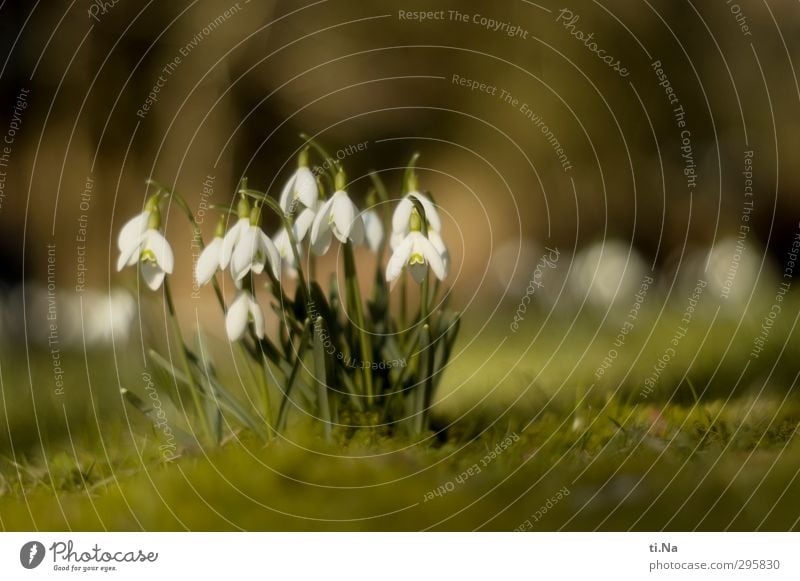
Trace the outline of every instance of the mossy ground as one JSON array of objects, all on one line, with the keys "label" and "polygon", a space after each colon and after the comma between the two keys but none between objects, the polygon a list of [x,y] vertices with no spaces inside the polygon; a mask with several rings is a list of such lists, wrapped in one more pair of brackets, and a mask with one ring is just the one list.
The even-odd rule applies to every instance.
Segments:
[{"label": "mossy ground", "polygon": [[185,452],[177,461],[163,462],[153,428],[117,395],[120,382],[137,390],[140,383],[136,362],[106,353],[90,354],[89,386],[83,353],[64,358],[67,384],[64,396],[54,396],[47,354],[3,353],[3,420],[7,427],[0,435],[0,527],[6,530],[36,529],[57,530],[512,530],[520,527],[535,530],[783,530],[800,528],[800,445],[798,438],[800,403],[795,382],[799,367],[792,317],[786,316],[773,328],[768,349],[756,360],[748,356],[760,319],[712,316],[694,321],[652,393],[643,398],[642,385],[679,324],[680,312],[642,320],[600,380],[594,374],[617,334],[618,324],[584,318],[573,326],[569,320],[526,320],[532,331],[510,334],[498,326],[475,336],[478,323],[468,323],[436,404],[436,431],[416,441],[385,438],[365,429],[347,441],[325,442],[315,427],[296,421],[285,436],[266,444],[243,432],[220,447]]}]

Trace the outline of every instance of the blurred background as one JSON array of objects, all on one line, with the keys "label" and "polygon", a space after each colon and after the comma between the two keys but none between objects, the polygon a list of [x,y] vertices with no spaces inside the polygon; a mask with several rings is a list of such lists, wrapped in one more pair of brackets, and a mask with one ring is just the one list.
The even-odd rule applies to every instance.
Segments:
[{"label": "blurred background", "polygon": [[[145,344],[168,333],[160,296],[139,290],[133,269],[115,273],[117,232],[152,192],[144,182],[151,177],[184,194],[209,238],[217,218],[207,205],[231,203],[240,178],[276,196],[293,169],[304,131],[326,145],[345,164],[355,202],[364,204],[371,170],[379,170],[397,197],[405,164],[419,150],[420,186],[434,194],[444,220],[443,236],[453,256],[452,303],[466,314],[462,345],[441,398],[442,413],[456,415],[483,404],[487,386],[505,385],[492,398],[499,410],[519,404],[521,395],[543,407],[554,392],[572,403],[581,389],[597,383],[635,400],[691,307],[691,330],[657,384],[670,374],[680,387],[656,397],[691,401],[684,379],[688,369],[702,393],[723,399],[754,386],[778,385],[780,394],[796,379],[792,245],[800,229],[800,92],[795,65],[800,54],[800,21],[796,2],[635,2],[616,0],[568,5],[523,0],[419,2],[210,0],[82,2],[0,3],[0,329],[5,399],[26,403],[6,415],[3,446],[32,444],[44,437],[31,431],[31,407],[56,414],[39,429],[62,438],[71,418],[89,424],[99,410],[123,413],[116,387],[140,370]],[[173,286],[182,318],[190,325],[200,320],[223,346],[224,329],[210,289],[192,294],[192,232],[180,212],[171,207],[165,225],[177,257]],[[765,337],[762,356],[752,357],[754,339]],[[618,344],[626,319],[637,327]],[[72,389],[60,390],[58,369]],[[332,254],[319,267],[336,269]],[[620,362],[604,361],[615,348]],[[774,304],[784,307],[769,323]],[[508,331],[516,314],[519,331]]]}]

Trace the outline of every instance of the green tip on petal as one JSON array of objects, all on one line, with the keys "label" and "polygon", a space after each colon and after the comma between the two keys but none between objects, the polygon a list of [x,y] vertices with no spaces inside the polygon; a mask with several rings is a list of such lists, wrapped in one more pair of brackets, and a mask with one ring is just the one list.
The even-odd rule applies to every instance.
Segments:
[{"label": "green tip on petal", "polygon": [[160,209],[157,203],[154,208],[150,210],[148,221],[147,229],[159,229],[161,224],[161,220]]},{"label": "green tip on petal", "polygon": [[418,178],[416,172],[412,170],[407,176],[405,187],[405,192],[413,192],[418,190]]},{"label": "green tip on petal", "polygon": [[305,146],[300,152],[298,156],[298,168],[309,167],[309,148]]},{"label": "green tip on petal", "polygon": [[253,207],[250,212],[249,216],[251,225],[258,225],[260,220],[261,208],[260,204],[256,203]]},{"label": "green tip on petal", "polygon": [[160,201],[161,194],[161,190],[155,192],[157,193],[149,197],[145,205],[145,211],[152,213],[158,210]]},{"label": "green tip on petal", "polygon": [[412,209],[411,215],[409,221],[409,227],[411,232],[417,232],[421,231],[422,227],[422,220],[416,207]]},{"label": "green tip on petal", "polygon": [[227,216],[223,213],[219,218],[214,231],[214,237],[220,238],[224,237],[226,228],[227,220]]},{"label": "green tip on petal", "polygon": [[339,168],[335,178],[335,190],[337,191],[344,190],[347,182],[346,175],[343,169]]},{"label": "green tip on petal", "polygon": [[250,206],[246,197],[243,193],[238,201],[237,208],[237,214],[239,218],[250,218]]}]

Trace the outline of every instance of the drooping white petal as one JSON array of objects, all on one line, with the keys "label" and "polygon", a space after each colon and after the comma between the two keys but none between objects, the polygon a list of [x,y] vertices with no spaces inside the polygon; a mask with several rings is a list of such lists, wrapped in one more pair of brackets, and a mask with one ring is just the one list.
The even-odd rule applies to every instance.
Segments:
[{"label": "drooping white petal", "polygon": [[291,278],[296,278],[298,274],[296,268],[294,253],[293,253],[290,240],[285,228],[283,228],[274,236],[273,241],[281,259],[281,265],[286,271]]},{"label": "drooping white petal", "polygon": [[445,269],[442,257],[430,240],[420,233],[415,239],[415,253],[420,253],[437,278],[442,280],[446,277]]},{"label": "drooping white petal", "polygon": [[393,252],[402,242],[405,238],[406,234],[401,232],[393,232],[390,237],[390,247]]},{"label": "drooping white petal", "polygon": [[201,253],[197,261],[195,273],[196,282],[200,286],[207,284],[215,274],[220,267],[220,258],[223,239],[220,237],[215,237],[204,249]]},{"label": "drooping white petal", "polygon": [[279,200],[279,205],[285,214],[296,213],[301,209],[292,207],[297,203],[308,208],[312,208],[317,202],[319,193],[317,183],[312,171],[307,167],[299,167],[292,175],[283,187]]},{"label": "drooping white petal", "polygon": [[143,242],[143,235],[140,235],[138,241],[134,244],[130,244],[124,249],[120,251],[117,264],[117,271],[121,271],[125,266],[132,266],[138,262]]},{"label": "drooping white petal", "polygon": [[234,280],[242,280],[252,268],[258,249],[258,233],[260,229],[254,226],[249,226],[243,232],[239,240],[234,249],[230,264],[231,271],[231,275]]},{"label": "drooping white petal", "polygon": [[407,236],[398,246],[395,250],[387,263],[386,276],[386,280],[390,282],[398,278],[406,264],[412,252],[414,240],[411,236]]},{"label": "drooping white petal", "polygon": [[259,338],[263,338],[265,335],[265,322],[263,312],[260,306],[248,292],[248,309],[249,315],[253,322],[255,334]]},{"label": "drooping white petal", "polygon": [[296,240],[299,244],[303,240],[313,224],[316,214],[315,210],[313,208],[317,205],[316,202],[313,206],[303,209],[296,217],[293,226],[293,232]]},{"label": "drooping white petal", "polygon": [[408,232],[411,213],[414,206],[412,201],[406,196],[399,201],[393,214],[392,221],[392,227],[393,233],[402,235],[403,236]]},{"label": "drooping white petal", "polygon": [[285,214],[289,214],[293,197],[293,193],[296,176],[296,171],[287,181],[282,190],[279,199],[279,204],[284,213]]},{"label": "drooping white petal", "polygon": [[149,288],[154,291],[160,288],[164,280],[166,274],[158,263],[151,261],[142,261],[140,268],[142,275],[142,277]]},{"label": "drooping white petal", "polygon": [[313,242],[311,247],[313,252],[317,255],[325,255],[331,246],[333,235],[331,229],[327,224],[327,219],[325,228],[320,228],[318,235],[315,241]]},{"label": "drooping white petal", "polygon": [[307,167],[299,167],[296,173],[294,188],[294,197],[300,201],[306,208],[312,208],[316,203],[318,199],[318,188],[316,180],[311,170]]},{"label": "drooping white petal", "polygon": [[428,234],[428,238],[441,257],[444,268],[444,277],[448,276],[450,267],[450,257],[449,252],[439,232],[431,229]]},{"label": "drooping white petal", "polygon": [[226,316],[226,333],[231,342],[237,341],[244,335],[246,328],[250,311],[250,293],[245,290],[240,290],[229,307]]},{"label": "drooping white petal", "polygon": [[271,239],[260,229],[258,229],[259,246],[260,254],[264,255],[265,259],[270,265],[272,269],[274,277],[279,280],[280,278],[280,272],[281,258],[280,253]]},{"label": "drooping white petal", "polygon": [[231,260],[233,253],[238,242],[245,229],[249,227],[250,223],[248,218],[240,218],[228,231],[224,236],[220,256],[220,268],[223,269],[227,268]]},{"label": "drooping white petal", "polygon": [[376,211],[370,209],[365,211],[362,216],[364,227],[364,232],[367,244],[370,250],[374,252],[378,251],[383,240],[384,235],[384,231],[382,222]]},{"label": "drooping white petal", "polygon": [[127,222],[120,231],[118,238],[118,249],[122,252],[126,252],[133,246],[137,246],[142,236],[147,229],[150,216],[150,211],[144,211],[139,214]]},{"label": "drooping white petal", "polygon": [[333,199],[331,198],[324,203],[317,213],[311,228],[311,236],[310,240],[314,253],[320,255],[325,254],[329,248],[331,243],[330,220],[330,210]]},{"label": "drooping white petal", "polygon": [[173,252],[169,243],[160,231],[154,229],[150,229],[144,235],[145,239],[143,247],[143,251],[148,251],[152,252],[156,262],[164,272],[171,274],[174,267],[174,257]]},{"label": "drooping white petal", "polygon": [[[356,218],[357,210],[347,194],[343,191],[337,191],[332,198],[331,212],[334,228],[332,228],[334,234],[340,242],[345,243],[348,241],[354,222]],[[363,236],[363,228],[362,230],[362,238]]]}]

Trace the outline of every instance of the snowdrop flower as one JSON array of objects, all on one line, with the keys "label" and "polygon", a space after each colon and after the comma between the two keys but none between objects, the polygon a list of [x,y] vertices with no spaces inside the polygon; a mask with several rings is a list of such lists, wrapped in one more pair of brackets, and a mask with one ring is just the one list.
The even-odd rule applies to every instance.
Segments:
[{"label": "snowdrop flower", "polygon": [[[118,238],[118,248],[121,253],[127,253],[136,246],[140,237],[144,234],[148,227],[150,217],[152,210],[146,207],[145,210],[127,222],[120,231]],[[151,203],[148,200],[148,205]]]},{"label": "snowdrop flower", "polygon": [[228,231],[224,236],[220,252],[220,268],[224,270],[230,264],[233,254],[242,238],[243,234],[250,226],[250,215],[251,213],[249,204],[243,195],[238,202],[237,210],[238,220]]},{"label": "snowdrop flower", "polygon": [[308,166],[308,150],[303,148],[298,157],[298,168],[286,183],[279,198],[279,204],[285,214],[289,215],[293,213],[297,203],[302,204],[306,208],[314,208],[318,199],[319,193],[316,179],[312,172]]},{"label": "snowdrop flower", "polygon": [[409,233],[412,214],[416,213],[414,199],[420,202],[424,209],[427,222],[428,239],[439,253],[443,263],[445,276],[449,275],[450,263],[450,256],[441,236],[442,222],[436,207],[429,198],[417,190],[416,174],[411,174],[407,187],[410,191],[402,198],[395,210],[392,220],[392,234],[390,240],[390,247],[394,252]]},{"label": "snowdrop flower", "polygon": [[[160,289],[166,274],[171,274],[174,266],[174,257],[171,247],[160,231],[160,213],[158,207],[158,194],[149,199],[145,211],[128,222],[122,229],[118,242],[120,253],[117,264],[117,270],[121,271],[125,266],[132,266],[139,263],[141,272],[147,286],[152,290]],[[146,213],[147,219],[142,230],[142,218]]]},{"label": "snowdrop flower", "polygon": [[365,237],[367,245],[371,251],[378,252],[383,241],[384,235],[384,230],[382,222],[378,214],[375,210],[369,209],[364,212],[362,216],[364,227]]},{"label": "snowdrop flower", "polygon": [[225,217],[221,216],[216,228],[214,238],[202,251],[197,261],[195,269],[195,278],[198,286],[202,286],[208,283],[216,273],[218,269],[222,269],[221,261],[224,229],[225,225]]},{"label": "snowdrop flower", "polygon": [[444,263],[440,253],[431,241],[421,233],[421,218],[415,209],[410,216],[410,230],[394,251],[387,265],[386,274],[386,280],[390,282],[398,278],[405,266],[409,271],[416,282],[420,283],[424,280],[429,266],[439,280],[444,280],[446,273]]},{"label": "snowdrop flower", "polygon": [[263,338],[265,334],[265,322],[263,312],[261,308],[254,298],[249,290],[243,289],[238,291],[226,314],[226,332],[228,337],[231,342],[235,342],[242,338],[247,328],[249,321],[253,323],[255,333],[258,338]]},{"label": "snowdrop flower", "polygon": [[402,240],[403,240],[410,230],[410,221],[412,213],[415,207],[413,202],[413,198],[419,201],[423,207],[428,225],[428,231],[441,232],[442,226],[441,219],[435,206],[431,200],[426,196],[415,190],[413,190],[404,196],[398,204],[393,214],[392,221],[392,238],[390,242],[393,251]]},{"label": "snowdrop flower", "polygon": [[251,213],[251,218],[248,224],[242,227],[230,260],[231,275],[235,281],[240,281],[250,272],[260,275],[268,261],[275,278],[280,278],[280,255],[273,242],[258,225],[260,207],[254,207]]},{"label": "snowdrop flower", "polygon": [[320,208],[314,220],[311,230],[311,243],[313,251],[320,256],[324,254],[329,250],[334,235],[341,243],[352,242],[359,245],[364,239],[364,223],[362,217],[344,189],[345,183],[344,173],[340,170],[336,177],[336,192]]}]

